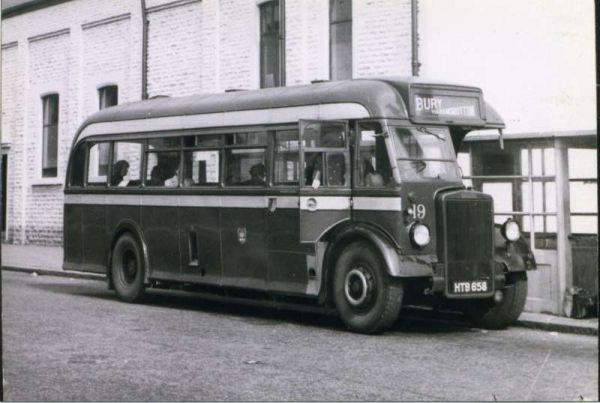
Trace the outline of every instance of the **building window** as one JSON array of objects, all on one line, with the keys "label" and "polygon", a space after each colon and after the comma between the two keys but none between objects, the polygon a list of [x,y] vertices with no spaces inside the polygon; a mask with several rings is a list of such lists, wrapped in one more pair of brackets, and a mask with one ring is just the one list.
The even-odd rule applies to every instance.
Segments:
[{"label": "building window", "polygon": [[42,163],[42,177],[57,177],[57,165],[58,143],[59,95],[57,94],[52,94],[43,97],[43,128]]},{"label": "building window", "polygon": [[332,80],[352,79],[352,0],[330,0],[330,76]]},{"label": "building window", "polygon": [[111,85],[103,87],[98,90],[99,96],[99,109],[102,109],[113,106],[118,104],[118,87],[115,85]]},{"label": "building window", "polygon": [[284,14],[284,0],[267,1],[260,6],[260,81],[261,88],[276,87],[285,85],[285,62]]}]

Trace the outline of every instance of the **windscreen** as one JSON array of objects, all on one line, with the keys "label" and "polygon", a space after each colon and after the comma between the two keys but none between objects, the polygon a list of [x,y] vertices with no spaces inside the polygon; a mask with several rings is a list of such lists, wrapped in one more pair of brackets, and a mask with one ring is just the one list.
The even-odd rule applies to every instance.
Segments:
[{"label": "windscreen", "polygon": [[456,161],[448,127],[430,127],[421,126],[417,127],[392,127],[395,156],[402,181],[434,180],[455,181],[460,181],[461,177]]}]

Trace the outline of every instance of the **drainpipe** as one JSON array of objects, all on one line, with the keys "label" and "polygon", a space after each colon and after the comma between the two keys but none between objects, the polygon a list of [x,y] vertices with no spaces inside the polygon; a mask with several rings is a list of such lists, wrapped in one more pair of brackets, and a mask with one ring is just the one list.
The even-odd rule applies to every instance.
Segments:
[{"label": "drainpipe", "polygon": [[145,0],[141,0],[142,28],[142,84],[141,82],[142,91],[141,96],[142,100],[148,99],[147,78],[147,67],[148,39],[148,24],[146,4]]},{"label": "drainpipe", "polygon": [[411,0],[411,15],[412,37],[412,76],[419,77],[419,69],[421,65],[418,60],[418,0]]}]

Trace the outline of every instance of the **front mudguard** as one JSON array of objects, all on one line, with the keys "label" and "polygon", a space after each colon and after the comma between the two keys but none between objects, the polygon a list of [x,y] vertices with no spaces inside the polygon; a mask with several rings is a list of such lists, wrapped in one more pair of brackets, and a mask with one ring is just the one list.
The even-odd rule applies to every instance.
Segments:
[{"label": "front mudguard", "polygon": [[537,266],[534,256],[526,240],[521,236],[517,241],[513,242],[507,241],[501,234],[501,225],[495,225],[494,239],[495,247],[495,262],[502,264],[507,272],[518,272],[531,270],[535,270]]}]

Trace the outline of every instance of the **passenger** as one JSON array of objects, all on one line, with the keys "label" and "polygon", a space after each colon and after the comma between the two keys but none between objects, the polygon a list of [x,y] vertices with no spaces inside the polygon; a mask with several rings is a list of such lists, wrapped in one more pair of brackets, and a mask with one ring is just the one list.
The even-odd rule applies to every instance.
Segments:
[{"label": "passenger", "polygon": [[165,177],[164,186],[167,187],[177,187],[179,183],[178,176],[178,171],[177,169],[173,169],[169,171],[169,172]]},{"label": "passenger", "polygon": [[331,155],[328,159],[328,186],[343,186],[345,183],[345,156],[340,154]]},{"label": "passenger", "polygon": [[119,160],[114,164],[113,168],[113,172],[110,183],[111,186],[126,186],[127,182],[124,179],[128,172],[129,167],[129,163],[125,160]]},{"label": "passenger", "polygon": [[160,165],[157,165],[152,168],[151,173],[151,177],[147,184],[150,186],[164,186],[165,182],[164,176]]},{"label": "passenger", "polygon": [[310,153],[306,153],[307,161],[305,172],[305,185],[309,185],[316,189],[320,187],[321,181],[321,169],[322,171],[321,155],[320,153],[316,153],[309,157]]},{"label": "passenger", "polygon": [[366,186],[373,187],[377,187],[384,186],[383,176],[373,168],[372,164],[368,160],[364,159],[365,167],[365,173],[364,182]]},{"label": "passenger", "polygon": [[251,167],[249,172],[251,177],[250,180],[246,181],[244,184],[259,186],[265,185],[265,167],[263,163],[258,163]]}]

